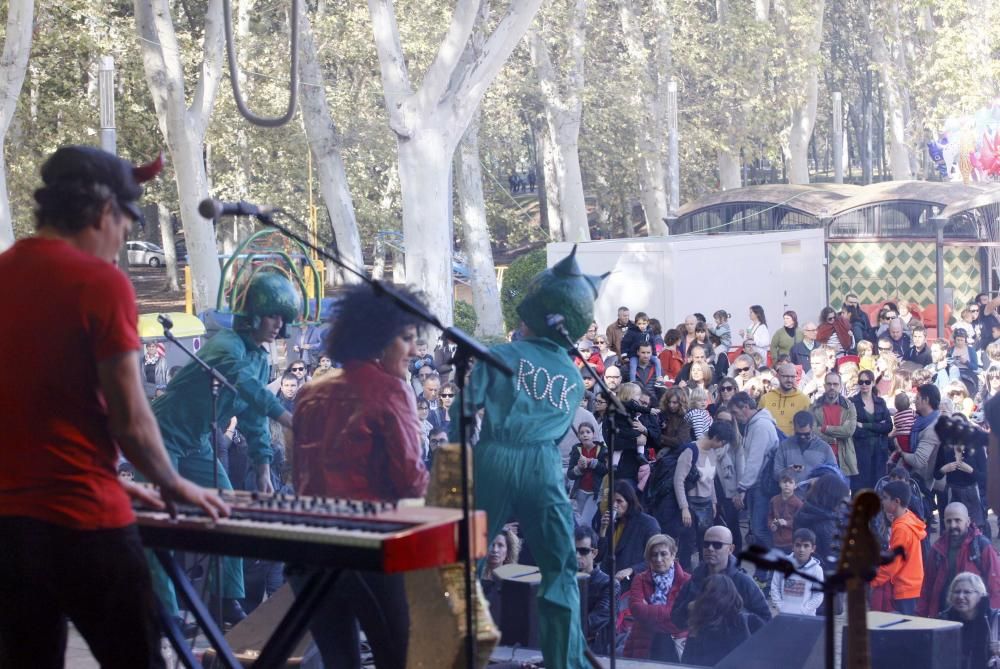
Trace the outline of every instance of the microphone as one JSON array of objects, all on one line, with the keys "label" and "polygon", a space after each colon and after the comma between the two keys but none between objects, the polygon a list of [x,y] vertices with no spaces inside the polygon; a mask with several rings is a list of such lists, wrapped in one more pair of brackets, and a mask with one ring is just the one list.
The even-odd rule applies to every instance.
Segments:
[{"label": "microphone", "polygon": [[566,339],[572,341],[565,326],[565,317],[561,314],[548,314],[546,317],[546,326],[555,330],[566,338]]},{"label": "microphone", "polygon": [[165,314],[159,314],[157,318],[158,322],[162,325],[165,330],[169,330],[173,328],[173,323],[171,319]]},{"label": "microphone", "polygon": [[256,205],[245,201],[235,202],[225,202],[212,198],[207,198],[199,204],[198,211],[204,218],[213,219],[230,216],[252,216],[263,219],[269,219],[272,214],[278,211],[278,207],[270,205]]}]

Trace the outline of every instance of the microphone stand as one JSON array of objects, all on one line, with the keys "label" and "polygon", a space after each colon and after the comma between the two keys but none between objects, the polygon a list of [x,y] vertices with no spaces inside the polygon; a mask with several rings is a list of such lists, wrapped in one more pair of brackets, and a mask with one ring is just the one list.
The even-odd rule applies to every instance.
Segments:
[{"label": "microphone stand", "polygon": [[[218,401],[221,387],[224,386],[235,394],[239,394],[237,389],[217,370],[209,365],[194,352],[189,349],[176,338],[171,331],[173,324],[170,318],[164,314],[160,314],[157,319],[162,326],[165,338],[178,347],[206,373],[209,378],[211,398],[211,432],[210,436],[213,455],[213,488],[219,491],[219,469],[220,465],[218,445]],[[216,607],[217,619],[221,627],[223,623],[221,560],[217,557],[213,557],[214,566]]]},{"label": "microphone stand", "polygon": [[[470,427],[465,404],[466,377],[471,359],[475,358],[509,376],[513,376],[513,370],[475,339],[456,327],[447,327],[430,311],[400,294],[384,283],[370,278],[339,257],[313,244],[287,227],[273,220],[271,215],[259,213],[255,217],[264,224],[273,228],[353,275],[373,288],[377,294],[386,296],[402,309],[435,328],[442,330],[445,337],[457,345],[453,359],[456,369],[456,384],[459,388],[460,418],[460,455],[463,526],[461,546],[463,558],[466,634],[465,645],[467,667],[475,667],[475,623],[472,572],[473,530],[471,523],[471,488],[469,480],[468,431]],[[304,223],[282,208],[275,208],[273,212],[283,214],[300,226],[305,227]]]},{"label": "microphone stand", "polygon": [[[608,559],[610,580],[608,597],[610,614],[611,638],[609,657],[609,669],[616,669],[616,641],[617,599],[615,595],[616,573],[615,540],[615,517],[613,501],[614,489],[614,450],[618,429],[613,415],[612,417],[606,463],[608,470],[608,491],[606,497],[609,520],[609,533],[607,537]],[[610,390],[603,378],[590,368],[589,362],[579,351],[562,322],[550,318],[550,323],[564,338],[572,355],[583,363],[584,367],[594,376],[596,384],[607,401],[610,412],[628,417],[628,413],[617,395]],[[588,659],[596,666],[600,666],[588,650]]]}]

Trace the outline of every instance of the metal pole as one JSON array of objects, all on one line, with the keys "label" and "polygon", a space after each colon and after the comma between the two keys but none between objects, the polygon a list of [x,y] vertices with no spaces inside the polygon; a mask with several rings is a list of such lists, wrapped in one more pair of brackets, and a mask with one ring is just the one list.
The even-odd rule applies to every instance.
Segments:
[{"label": "metal pole", "polygon": [[843,146],[844,140],[843,127],[842,95],[839,91],[832,94],[832,134],[833,150],[834,172],[834,182],[840,184],[844,183],[843,158]]},{"label": "metal pole", "polygon": [[100,105],[100,128],[99,135],[101,148],[110,153],[116,153],[115,99],[114,84],[114,60],[112,56],[102,56],[100,60],[98,86]]},{"label": "metal pole", "polygon": [[944,296],[945,292],[944,281],[944,229],[948,221],[947,217],[935,217],[931,219],[933,221],[936,233],[936,280],[935,297],[936,301],[937,337],[942,338],[945,326],[944,319]]},{"label": "metal pole", "polygon": [[668,145],[668,168],[667,172],[668,182],[668,214],[673,214],[679,207],[679,165],[678,108],[677,82],[674,78],[668,82],[667,91],[667,118],[669,134]]}]

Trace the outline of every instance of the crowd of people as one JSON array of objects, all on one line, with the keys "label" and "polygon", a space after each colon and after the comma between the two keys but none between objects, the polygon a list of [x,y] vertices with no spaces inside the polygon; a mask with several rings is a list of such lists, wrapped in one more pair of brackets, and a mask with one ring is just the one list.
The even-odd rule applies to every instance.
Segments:
[{"label": "crowd of people", "polygon": [[[977,295],[956,323],[930,342],[919,318],[886,302],[873,325],[851,294],[839,309],[823,308],[817,322],[800,323],[796,312],[785,312],[781,326],[772,331],[760,306],[749,307],[745,327],[735,330],[726,311],[715,311],[710,325],[699,313],[666,330],[657,319],[622,306],[615,322],[602,329],[595,322],[577,343],[577,362],[587,391],[575,415],[572,433],[561,442],[567,486],[576,514],[579,567],[602,584],[602,597],[590,598],[591,647],[605,653],[613,642],[625,656],[711,665],[747,638],[775,613],[823,614],[823,594],[804,577],[756,570],[751,576],[739,567],[734,555],[750,542],[783,551],[799,572],[819,578],[834,567],[851,493],[870,487],[880,494],[884,510],[874,525],[884,549],[903,547],[906,556],[880,568],[870,590],[872,609],[950,618],[967,623],[966,666],[980,667],[1000,646],[996,640],[1000,576],[986,505],[986,448],[942,442],[934,428],[942,414],[988,428],[986,405],[1000,388],[1000,303]],[[605,602],[612,582],[621,589],[619,618],[611,621]],[[596,385],[599,375],[628,412],[617,414]],[[612,509],[605,508],[609,449],[615,471]],[[615,574],[608,580],[610,538],[614,535]],[[930,541],[936,521],[939,538]]]}]

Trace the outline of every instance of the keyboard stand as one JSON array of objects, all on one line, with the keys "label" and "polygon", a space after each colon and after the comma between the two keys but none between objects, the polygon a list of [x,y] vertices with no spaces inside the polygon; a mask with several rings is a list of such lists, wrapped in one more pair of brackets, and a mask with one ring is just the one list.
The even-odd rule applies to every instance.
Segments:
[{"label": "keyboard stand", "polygon": [[[339,576],[340,570],[328,569],[313,572],[290,608],[277,626],[253,665],[254,669],[280,669],[306,630],[313,614]],[[171,553],[164,549],[152,549],[178,592],[186,602],[188,606],[216,654],[213,666],[220,666],[226,669],[241,669],[243,665],[237,660],[215,621],[185,572],[180,569]],[[160,614],[165,634],[177,653],[179,659],[187,669],[203,669],[201,665],[194,656],[180,628],[161,603]]]}]

